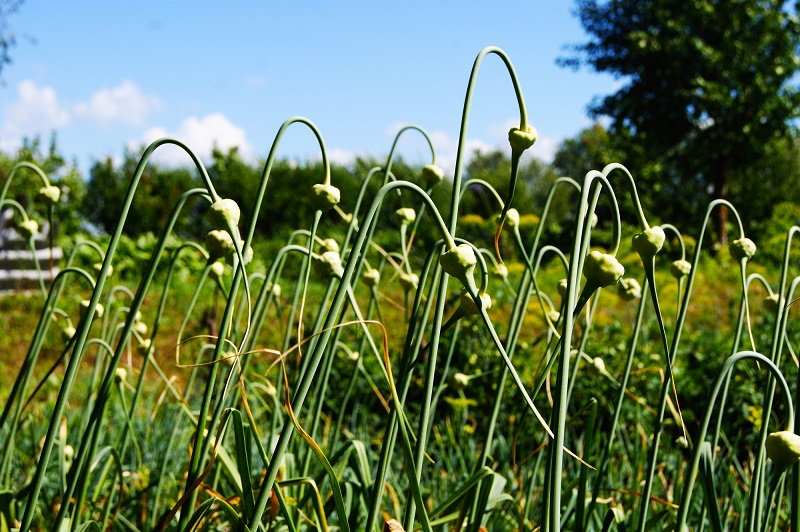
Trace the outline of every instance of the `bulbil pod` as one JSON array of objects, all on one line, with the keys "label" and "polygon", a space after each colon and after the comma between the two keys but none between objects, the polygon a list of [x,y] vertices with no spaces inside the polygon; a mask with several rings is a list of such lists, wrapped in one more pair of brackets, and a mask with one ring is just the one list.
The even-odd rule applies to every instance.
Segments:
[{"label": "bulbil pod", "polygon": [[773,314],[776,313],[779,307],[779,301],[780,299],[778,293],[774,293],[767,296],[763,301],[764,307],[768,312]]},{"label": "bulbil pod", "polygon": [[240,209],[237,203],[231,199],[221,199],[211,205],[207,214],[207,218],[214,229],[219,230],[227,230],[237,227],[240,219]]},{"label": "bulbil pod", "polygon": [[138,353],[142,356],[146,356],[151,347],[152,343],[152,339],[148,338],[141,341],[137,347]]},{"label": "bulbil pod", "polygon": [[565,299],[567,295],[568,281],[566,278],[562,278],[558,283],[557,287],[559,296],[561,297],[562,301]]},{"label": "bulbil pod", "polygon": [[767,455],[776,465],[785,469],[794,464],[800,457],[800,436],[791,431],[779,431],[771,433],[767,438],[766,443],[766,449]]},{"label": "bulbil pod", "polygon": [[[462,315],[462,317],[474,316],[479,314],[479,310],[474,300],[467,290],[465,290],[461,293],[459,311]],[[487,310],[491,308],[492,302],[491,298],[488,293],[479,294],[483,307]]]},{"label": "bulbil pod", "polygon": [[492,269],[493,273],[502,279],[507,279],[508,275],[508,269],[506,265],[501,263],[495,265]]},{"label": "bulbil pod", "polygon": [[271,291],[273,297],[276,298],[280,298],[282,292],[281,285],[276,283],[270,283],[267,287],[268,290]]},{"label": "bulbil pod", "polygon": [[599,288],[615,285],[624,274],[624,268],[614,256],[600,252],[595,250],[590,252],[585,261],[583,273],[588,282],[594,283]]},{"label": "bulbil pod", "polygon": [[37,200],[38,200],[49,206],[53,206],[58,203],[61,194],[61,190],[58,186],[51,185],[45,186],[39,189],[37,195]]},{"label": "bulbil pod", "polygon": [[17,228],[18,233],[25,239],[28,240],[32,239],[38,233],[39,229],[38,222],[33,219],[29,219],[18,223]]},{"label": "bulbil pod", "polygon": [[[85,316],[90,304],[90,300],[82,300],[80,303],[80,315],[82,319]],[[102,318],[104,312],[104,308],[102,304],[98,303],[95,309],[94,318]]]},{"label": "bulbil pod", "polygon": [[677,279],[687,276],[691,271],[691,263],[685,260],[681,259],[673,262],[670,267],[670,271],[671,275]]},{"label": "bulbil pod", "polygon": [[631,301],[641,297],[641,287],[637,280],[632,278],[621,278],[618,284],[618,292],[621,298],[626,301]]},{"label": "bulbil pod", "polygon": [[[102,269],[103,265],[103,263],[102,262],[98,262],[93,264],[93,269],[99,274]],[[107,276],[111,276],[112,275],[114,270],[113,265],[109,265]]]},{"label": "bulbil pod", "polygon": [[219,259],[225,259],[227,260],[237,252],[231,236],[227,231],[221,230],[211,230],[206,237],[206,248],[209,254],[209,261],[215,261]]},{"label": "bulbil pod", "polygon": [[338,243],[335,239],[331,238],[323,239],[322,246],[326,251],[333,251],[338,253],[340,250]]},{"label": "bulbil pod", "polygon": [[740,261],[753,258],[757,248],[753,241],[748,238],[744,237],[732,241],[729,246],[729,251],[731,255],[735,260]]},{"label": "bulbil pod", "polygon": [[422,181],[427,189],[431,188],[443,179],[444,175],[443,169],[438,166],[434,164],[428,164],[423,167],[422,172]]},{"label": "bulbil pod", "polygon": [[[509,227],[514,228],[518,227],[520,219],[520,215],[517,209],[511,207],[506,214],[506,218],[505,222]],[[502,213],[497,213],[496,220],[499,224],[500,214]]]},{"label": "bulbil pod", "polygon": [[147,334],[148,329],[146,324],[142,321],[138,321],[134,323],[133,329],[141,336]]},{"label": "bulbil pod", "polygon": [[72,339],[76,333],[76,329],[71,325],[68,325],[62,329],[62,337],[64,341],[68,341]]},{"label": "bulbil pod", "polygon": [[322,212],[326,212],[339,203],[341,195],[339,189],[331,185],[321,184],[315,184],[312,189],[312,193],[309,198],[313,208]]},{"label": "bulbil pod", "polygon": [[224,262],[220,260],[215,260],[211,265],[209,271],[209,277],[218,282],[221,280],[224,275],[225,270],[225,266]]},{"label": "bulbil pod", "polygon": [[320,255],[316,255],[312,257],[313,266],[316,274],[323,279],[328,280],[334,277],[341,278],[344,272],[341,262],[339,252],[327,251]]},{"label": "bulbil pod", "polygon": [[411,274],[401,273],[399,277],[399,282],[406,292],[412,291],[418,289],[419,277],[417,274]]},{"label": "bulbil pod", "polygon": [[467,275],[473,271],[477,263],[477,258],[471,246],[467,244],[461,244],[450,249],[441,255],[439,261],[444,272],[453,277],[459,280],[466,286],[466,281]]},{"label": "bulbil pod", "polygon": [[373,268],[367,267],[362,273],[362,279],[365,284],[370,287],[377,285],[380,280],[380,274],[379,270]]},{"label": "bulbil pod", "polygon": [[453,376],[453,387],[457,390],[462,390],[466,388],[469,383],[470,377],[464,373],[458,372]]},{"label": "bulbil pod", "polygon": [[510,208],[507,212],[506,216],[509,227],[514,228],[519,227],[520,216],[518,210],[514,208]]},{"label": "bulbil pod", "polygon": [[511,128],[508,134],[508,138],[512,149],[512,153],[520,154],[532,146],[537,139],[537,131],[531,126],[527,126],[526,130],[524,131],[516,127]]},{"label": "bulbil pod", "polygon": [[416,213],[414,209],[410,208],[400,208],[395,211],[395,219],[399,225],[409,225],[413,223],[416,219]]},{"label": "bulbil pod", "polygon": [[632,246],[637,252],[643,260],[648,260],[653,258],[662,248],[666,237],[663,229],[659,226],[654,226],[641,233],[634,235],[632,239]]}]

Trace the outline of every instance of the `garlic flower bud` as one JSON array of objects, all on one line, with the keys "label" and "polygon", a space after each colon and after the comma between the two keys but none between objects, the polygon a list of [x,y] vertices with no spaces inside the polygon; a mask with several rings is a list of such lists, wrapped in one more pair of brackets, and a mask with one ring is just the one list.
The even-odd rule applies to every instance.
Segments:
[{"label": "garlic flower bud", "polygon": [[316,274],[323,279],[327,280],[333,277],[341,278],[344,272],[341,262],[339,252],[327,251],[320,255],[312,257],[313,266]]},{"label": "garlic flower bud", "polygon": [[414,290],[418,289],[419,277],[417,274],[411,274],[401,273],[399,277],[399,282],[406,292]]},{"label": "garlic flower bud", "polygon": [[61,190],[58,186],[50,185],[49,186],[45,186],[39,189],[37,195],[37,199],[49,206],[53,206],[58,203],[61,194]]},{"label": "garlic flower bud", "polygon": [[33,219],[29,219],[18,223],[17,226],[17,231],[24,239],[29,240],[33,238],[37,234],[39,230],[38,222]]},{"label": "garlic flower bud", "polygon": [[374,286],[378,284],[380,280],[380,274],[379,270],[372,268],[367,267],[362,273],[362,279],[365,284],[370,287]]},{"label": "garlic flower bud", "polygon": [[615,285],[624,274],[624,268],[614,256],[600,252],[595,250],[589,253],[585,261],[583,273],[588,282],[594,283],[599,288]]},{"label": "garlic flower bud", "polygon": [[211,205],[207,215],[210,223],[215,230],[226,230],[237,227],[240,219],[240,209],[237,203],[231,199],[221,199]]},{"label": "garlic flower bud", "polygon": [[791,431],[780,431],[769,434],[766,441],[766,448],[767,456],[778,466],[784,469],[794,464],[800,457],[800,436]]},{"label": "garlic flower bud", "polygon": [[662,248],[666,237],[663,229],[659,226],[654,226],[641,233],[634,235],[632,239],[632,246],[637,252],[643,260],[652,259]]},{"label": "garlic flower bud", "polygon": [[443,169],[436,165],[432,164],[428,164],[423,167],[422,172],[422,180],[426,188],[430,189],[436,184],[443,179],[444,175]]},{"label": "garlic flower bud", "polygon": [[631,301],[641,297],[641,287],[637,280],[633,278],[621,278],[618,284],[618,292],[621,298],[625,301]]},{"label": "garlic flower bud", "polygon": [[403,225],[409,225],[413,223],[416,219],[416,213],[414,209],[410,208],[401,208],[396,210],[395,214],[395,218],[398,224]]},{"label": "garlic flower bud", "polygon": [[534,144],[537,138],[537,132],[532,126],[527,126],[526,131],[521,130],[520,128],[514,127],[511,128],[508,134],[508,138],[512,149],[512,154],[516,153],[520,154]]},{"label": "garlic flower bud", "polygon": [[459,280],[466,286],[467,275],[472,273],[477,263],[477,258],[471,246],[467,244],[461,244],[450,249],[442,254],[439,259],[440,264],[445,273]]},{"label": "garlic flower bud", "polygon": [[211,230],[206,237],[206,247],[209,254],[209,260],[214,261],[221,258],[227,258],[236,253],[236,249],[231,236],[227,231],[221,230]]},{"label": "garlic flower bud", "polygon": [[341,195],[339,189],[331,185],[321,184],[314,184],[310,198],[313,209],[326,212],[339,203]]},{"label": "garlic flower bud", "polygon": [[729,250],[732,257],[738,261],[753,258],[757,248],[753,241],[748,238],[744,237],[732,241],[729,246]]},{"label": "garlic flower bud", "polygon": [[677,279],[681,279],[683,277],[688,275],[691,271],[691,263],[685,260],[681,259],[673,262],[670,267],[670,271],[671,275]]}]

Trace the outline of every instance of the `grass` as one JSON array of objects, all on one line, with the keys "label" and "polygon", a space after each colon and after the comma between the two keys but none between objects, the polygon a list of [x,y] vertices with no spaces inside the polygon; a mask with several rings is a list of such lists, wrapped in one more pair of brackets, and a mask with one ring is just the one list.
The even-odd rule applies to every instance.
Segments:
[{"label": "grass", "polygon": [[[340,198],[331,180],[321,134],[307,118],[292,117],[281,126],[249,213],[254,220],[268,195],[270,171],[281,136],[290,126],[309,128],[320,145],[325,173],[307,195],[317,212],[284,242],[258,242],[253,227],[239,227],[240,206],[218,196],[200,160],[193,158],[205,187],[184,192],[161,235],[130,245],[121,236],[137,184],[153,152],[165,143],[192,150],[173,138],[154,142],[142,155],[114,236],[68,263],[49,293],[0,299],[10,329],[0,344],[15,360],[0,382],[5,401],[0,428],[0,528],[95,530],[377,530],[394,517],[405,530],[645,530],[798,528],[798,475],[775,465],[771,432],[782,436],[794,458],[793,393],[795,327],[788,323],[792,305],[762,306],[758,273],[788,302],[795,298],[786,263],[781,272],[753,269],[741,219],[730,204],[736,244],[709,257],[701,234],[690,258],[675,227],[650,225],[639,204],[633,176],[619,164],[588,172],[580,183],[564,177],[554,182],[542,212],[520,214],[511,205],[519,156],[535,139],[511,62],[500,49],[488,48],[477,57],[468,88],[461,135],[464,139],[472,88],[483,58],[496,54],[508,67],[520,108],[520,127],[510,131],[512,160],[509,191],[505,197],[484,184],[499,214],[494,240],[469,242],[459,238],[461,186],[452,186],[449,206],[436,205],[428,196],[441,174],[428,168],[419,184],[392,178],[391,159],[368,175],[384,181],[375,198]],[[557,249],[541,239],[553,193],[560,187],[573,191],[575,209],[569,249]],[[208,204],[210,235],[205,247],[171,235],[185,204]],[[413,211],[396,212],[396,232],[374,233],[386,197],[392,195]],[[335,216],[345,225],[332,241],[318,229],[324,216]],[[623,301],[618,292],[620,276],[638,280],[641,291]],[[622,224],[617,199],[631,195],[636,221]],[[413,239],[423,222],[439,234],[441,241],[425,245]],[[690,271],[672,277],[669,263],[678,258],[692,259]],[[594,227],[594,210],[602,196],[611,215]],[[725,399],[716,405],[706,399],[713,383]],[[277,249],[278,254],[250,256],[250,249]],[[506,259],[507,280],[495,274]],[[460,151],[455,183],[460,183]]]}]

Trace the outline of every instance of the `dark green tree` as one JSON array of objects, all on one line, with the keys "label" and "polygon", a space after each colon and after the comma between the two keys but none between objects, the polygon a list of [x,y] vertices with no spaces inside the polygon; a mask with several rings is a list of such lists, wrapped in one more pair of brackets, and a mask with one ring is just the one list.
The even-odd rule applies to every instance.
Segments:
[{"label": "dark green tree", "polygon": [[[623,78],[625,84],[615,93],[596,100],[590,107],[591,115],[612,117],[611,132],[628,136],[630,150],[639,150],[655,165],[661,166],[667,179],[678,179],[688,184],[686,194],[678,187],[673,201],[683,201],[699,190],[713,198],[732,198],[732,190],[744,188],[731,183],[735,179],[745,179],[750,170],[761,164],[776,141],[787,136],[800,108],[800,94],[796,80],[800,24],[794,7],[789,8],[784,0],[612,0],[578,0],[577,13],[591,40],[573,47],[574,55],[559,62],[576,68],[582,65]],[[727,240],[727,213],[722,209],[716,222],[719,241]]]},{"label": "dark green tree", "polygon": [[[195,170],[187,168],[169,168],[150,163],[145,169],[139,182],[133,202],[124,227],[125,234],[133,237],[149,232],[160,234],[166,224],[174,206],[182,194],[189,189],[203,186]],[[95,162],[90,169],[90,174],[82,207],[82,212],[87,220],[105,233],[113,234],[119,220],[119,214],[139,159],[138,154],[127,151],[121,165],[115,165],[111,158]],[[191,206],[187,206],[175,227],[175,232],[182,236],[191,236],[196,238],[202,235],[199,212]]]}]

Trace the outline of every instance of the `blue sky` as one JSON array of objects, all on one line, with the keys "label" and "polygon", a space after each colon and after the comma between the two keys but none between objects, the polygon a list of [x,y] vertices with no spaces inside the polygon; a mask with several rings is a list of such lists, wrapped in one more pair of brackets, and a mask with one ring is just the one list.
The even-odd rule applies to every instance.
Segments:
[{"label": "blue sky", "polygon": [[[564,46],[588,39],[572,12],[575,3],[563,1],[320,2],[86,1],[27,0],[8,21],[18,38],[0,88],[0,150],[14,150],[25,136],[58,134],[60,149],[86,173],[92,161],[110,156],[119,161],[126,148],[138,153],[144,143],[167,134],[181,139],[205,158],[215,143],[223,148],[237,144],[246,158],[265,158],[282,121],[299,114],[313,120],[321,131],[332,159],[346,163],[358,155],[385,156],[398,129],[407,124],[421,125],[432,137],[441,165],[452,173],[467,81],[475,57],[484,46],[497,45],[509,54],[521,82],[531,124],[538,129],[539,140],[531,153],[548,161],[558,143],[591,123],[585,109],[593,97],[613,91],[620,84],[610,76],[559,68],[554,59],[567,53]],[[519,120],[512,86],[500,59],[491,56],[481,67],[470,117],[467,150],[507,146],[506,133]],[[291,128],[278,150],[282,156],[297,159],[318,157],[318,149],[310,132]],[[412,162],[427,162],[427,146],[418,136],[408,135],[400,144],[399,153]],[[182,164],[186,156],[167,149],[159,157],[163,164]]]}]

